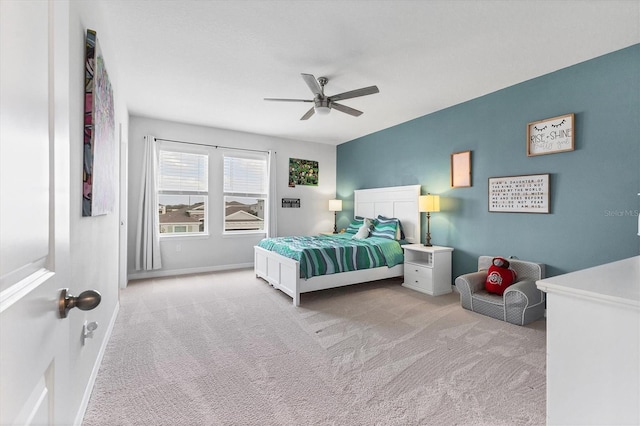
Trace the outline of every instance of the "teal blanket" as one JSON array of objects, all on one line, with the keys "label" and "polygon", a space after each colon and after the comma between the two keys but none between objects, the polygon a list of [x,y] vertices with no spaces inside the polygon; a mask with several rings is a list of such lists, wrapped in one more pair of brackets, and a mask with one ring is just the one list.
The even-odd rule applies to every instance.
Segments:
[{"label": "teal blanket", "polygon": [[402,248],[397,241],[386,238],[372,237],[362,240],[350,239],[354,235],[345,233],[326,236],[296,236],[269,238],[261,240],[257,246],[298,261],[300,265],[300,274],[301,278],[338,273],[385,266],[392,267],[404,261]]}]

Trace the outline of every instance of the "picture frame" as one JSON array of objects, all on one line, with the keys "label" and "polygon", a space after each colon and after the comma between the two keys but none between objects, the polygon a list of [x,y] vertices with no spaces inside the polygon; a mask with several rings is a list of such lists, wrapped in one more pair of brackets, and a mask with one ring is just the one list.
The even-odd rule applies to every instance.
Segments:
[{"label": "picture frame", "polygon": [[493,177],[488,178],[488,208],[489,212],[525,213],[550,213],[550,174],[535,174],[531,175]]},{"label": "picture frame", "polygon": [[84,117],[83,140],[83,158],[82,217],[105,215],[114,211],[116,200],[116,186],[117,178],[115,174],[116,168],[115,115],[113,91],[107,71],[104,58],[98,42],[96,31],[87,28],[85,41],[84,86]]},{"label": "picture frame", "polygon": [[468,187],[472,187],[471,172],[471,151],[463,151],[461,152],[452,153],[450,157],[450,184],[452,188]]},{"label": "picture frame", "polygon": [[299,198],[282,198],[281,204],[282,208],[299,208],[301,207]]},{"label": "picture frame", "polygon": [[288,187],[294,187],[297,185],[318,186],[319,172],[319,164],[317,161],[300,159],[290,158],[289,161],[289,172]]},{"label": "picture frame", "polygon": [[575,119],[575,114],[571,113],[563,115],[533,122],[527,124],[527,156],[534,156],[564,152],[573,151],[575,147],[574,141],[575,139],[574,125]]}]

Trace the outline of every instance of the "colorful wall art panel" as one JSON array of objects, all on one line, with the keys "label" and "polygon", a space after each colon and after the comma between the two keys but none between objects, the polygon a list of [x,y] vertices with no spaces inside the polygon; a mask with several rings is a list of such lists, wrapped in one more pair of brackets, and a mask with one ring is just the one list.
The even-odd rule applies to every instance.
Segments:
[{"label": "colorful wall art panel", "polygon": [[113,212],[115,204],[116,164],[115,118],[113,92],[95,31],[88,29],[86,37],[85,86],[84,141],[83,186],[83,195],[82,216],[93,216],[102,215]]},{"label": "colorful wall art panel", "polygon": [[314,161],[290,158],[289,161],[289,187],[294,187],[297,185],[301,185],[318,186],[318,162]]}]

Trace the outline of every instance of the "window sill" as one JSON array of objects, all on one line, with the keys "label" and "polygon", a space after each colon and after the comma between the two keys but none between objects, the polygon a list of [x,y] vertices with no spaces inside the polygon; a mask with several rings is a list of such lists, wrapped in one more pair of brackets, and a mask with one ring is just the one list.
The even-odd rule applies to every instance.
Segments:
[{"label": "window sill", "polygon": [[211,236],[207,233],[189,234],[187,233],[183,234],[179,234],[175,233],[177,234],[161,234],[160,237],[160,241],[166,240],[187,239],[191,240],[192,239],[207,239]]},{"label": "window sill", "polygon": [[252,232],[226,232],[222,234],[222,238],[230,238],[245,237],[249,237],[262,236],[263,239],[266,235],[266,231],[254,231]]}]

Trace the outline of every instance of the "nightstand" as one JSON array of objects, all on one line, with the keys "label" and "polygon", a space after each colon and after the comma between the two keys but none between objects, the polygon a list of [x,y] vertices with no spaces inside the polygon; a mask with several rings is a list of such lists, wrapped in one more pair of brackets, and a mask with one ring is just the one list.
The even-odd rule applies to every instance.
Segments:
[{"label": "nightstand", "polygon": [[421,244],[402,245],[405,259],[404,266],[404,281],[403,286],[432,296],[437,296],[452,292],[452,286],[451,273],[452,269],[451,256],[453,248],[440,246],[434,246],[428,247]]}]

